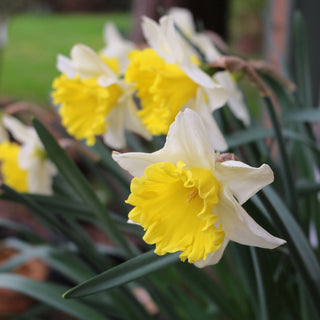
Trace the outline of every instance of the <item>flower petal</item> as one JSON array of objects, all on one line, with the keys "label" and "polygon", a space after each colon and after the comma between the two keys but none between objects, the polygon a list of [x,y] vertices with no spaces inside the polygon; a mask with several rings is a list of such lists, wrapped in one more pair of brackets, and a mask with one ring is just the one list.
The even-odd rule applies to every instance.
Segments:
[{"label": "flower petal", "polygon": [[208,99],[208,104],[211,111],[214,111],[223,106],[227,101],[229,96],[227,90],[223,87],[217,84],[215,84],[215,87],[211,89],[205,88],[204,87],[202,88],[204,91]]},{"label": "flower petal", "polygon": [[229,95],[228,104],[231,110],[237,118],[241,120],[247,126],[249,125],[250,119],[247,107],[246,107],[244,102],[242,93],[237,86],[230,73],[226,71],[222,71],[224,72],[219,72],[215,74],[215,78],[227,91]]},{"label": "flower petal", "polygon": [[218,222],[222,224],[222,228],[225,232],[227,238],[240,244],[264,248],[271,249],[275,248],[285,243],[285,240],[275,237],[270,234],[253,220],[226,188],[220,194],[220,200],[213,211],[218,215],[219,219]]},{"label": "flower petal", "polygon": [[240,204],[242,204],[245,202],[253,195],[261,189],[272,182],[274,179],[273,172],[270,167],[266,164],[261,165],[259,168],[252,167],[240,161],[229,160],[231,161],[225,161],[220,163],[216,163],[215,169],[217,178],[221,183],[229,188],[232,193],[237,199]]},{"label": "flower petal", "polygon": [[127,153],[121,154],[113,153],[113,159],[124,169],[134,176],[142,176],[146,167],[157,162],[169,161],[175,164],[179,161],[183,161],[188,166],[194,168],[213,169],[215,158],[215,151],[211,144],[199,115],[195,112],[187,108],[185,111],[178,114],[175,121],[170,127],[165,146],[160,150],[151,154],[143,153]]},{"label": "flower petal", "polygon": [[208,254],[206,260],[200,260],[194,263],[198,268],[202,268],[207,266],[216,264],[219,262],[223,255],[225,249],[229,241],[229,239],[225,237],[225,238],[222,245],[221,246],[218,250],[212,253]]},{"label": "flower petal", "polygon": [[57,60],[57,68],[60,72],[65,73],[68,78],[73,78],[75,77],[77,72],[76,71],[73,65],[72,60],[60,54],[59,53]]},{"label": "flower petal", "polygon": [[107,130],[105,134],[103,135],[103,139],[106,144],[111,147],[111,148],[120,149],[125,147],[126,143],[123,124],[124,122],[124,110],[123,106],[117,105],[109,114],[106,119],[107,123]]},{"label": "flower petal", "polygon": [[31,141],[33,141],[38,138],[37,137],[35,132],[33,128],[25,125],[21,122],[15,118],[7,115],[3,116],[3,122],[4,126],[8,129],[15,139],[21,143],[27,143]]},{"label": "flower petal", "polygon": [[187,9],[178,7],[172,7],[168,12],[170,16],[172,16],[174,21],[179,27],[185,35],[191,38],[194,35],[195,31],[195,27],[194,25],[192,13]]},{"label": "flower petal", "polygon": [[105,74],[111,77],[115,77],[114,73],[107,66],[93,50],[87,46],[81,44],[77,44],[72,48],[71,53],[71,58],[76,71],[80,73],[80,76],[84,78],[97,77],[103,74]]},{"label": "flower petal", "polygon": [[125,106],[124,123],[125,128],[140,135],[146,139],[151,141],[152,137],[152,136],[150,132],[146,129],[137,113],[136,107],[132,99],[132,95],[123,101],[123,102]]},{"label": "flower petal", "polygon": [[228,147],[226,142],[215,120],[212,115],[211,111],[206,103],[204,99],[204,96],[202,91],[199,87],[198,90],[195,103],[195,108],[196,112],[200,115],[201,119],[206,130],[211,143],[214,148],[215,149],[219,151],[225,151]]}]

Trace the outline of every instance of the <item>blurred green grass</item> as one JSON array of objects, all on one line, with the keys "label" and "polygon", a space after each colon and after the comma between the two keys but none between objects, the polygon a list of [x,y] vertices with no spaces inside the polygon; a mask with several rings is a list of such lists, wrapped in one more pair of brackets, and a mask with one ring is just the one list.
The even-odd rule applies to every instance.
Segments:
[{"label": "blurred green grass", "polygon": [[18,15],[12,18],[9,23],[9,41],[3,53],[0,66],[0,96],[10,97],[17,99],[26,100],[43,104],[48,104],[50,92],[51,84],[54,77],[59,74],[56,68],[56,58],[58,53],[68,56],[73,45],[77,43],[83,43],[97,50],[101,49],[104,45],[102,33],[103,25],[108,21],[113,21],[124,35],[129,31],[131,21],[129,13],[110,13],[108,14],[38,15],[24,14]]}]

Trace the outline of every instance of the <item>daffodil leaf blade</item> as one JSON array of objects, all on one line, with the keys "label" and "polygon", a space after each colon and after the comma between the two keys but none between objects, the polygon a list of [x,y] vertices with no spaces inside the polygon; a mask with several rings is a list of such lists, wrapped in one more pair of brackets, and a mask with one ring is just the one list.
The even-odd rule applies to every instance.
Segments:
[{"label": "daffodil leaf blade", "polygon": [[229,148],[232,148],[256,141],[265,139],[265,138],[274,136],[273,131],[273,130],[269,128],[257,127],[252,127],[250,128],[245,130],[239,131],[235,134],[230,135],[226,137],[227,145],[228,143]]},{"label": "daffodil leaf blade", "polygon": [[33,119],[33,125],[38,134],[40,139],[43,144],[50,159],[55,164],[59,171],[70,185],[82,199],[84,203],[90,207],[103,228],[114,243],[118,245],[125,253],[132,255],[134,250],[132,248],[118,229],[116,225],[111,218],[109,213],[99,200],[88,182],[83,175],[52,135],[37,119]]},{"label": "daffodil leaf blade", "polygon": [[[290,257],[293,263],[300,273],[304,283],[312,299],[315,309],[316,307],[320,316],[320,307],[318,302],[320,299],[320,266],[318,261],[308,242],[308,241],[302,230],[282,200],[270,186],[263,189],[263,195],[266,196],[268,209],[273,213],[272,216],[282,233],[281,236],[285,239],[290,250]],[[266,203],[265,199],[261,199]]]},{"label": "daffodil leaf blade", "polygon": [[158,256],[152,251],[140,255],[114,267],[90,279],[67,291],[63,296],[65,298],[73,298],[82,297],[103,291],[122,285],[147,275],[157,270],[161,269],[178,261],[179,253],[171,254],[167,254],[163,256]]},{"label": "daffodil leaf blade", "polygon": [[297,73],[297,80],[299,91],[300,97],[305,106],[310,106],[312,103],[312,93],[311,76],[310,61],[308,49],[308,34],[306,28],[305,22],[301,12],[297,11],[294,15],[293,24],[294,47],[295,59],[295,65]]},{"label": "daffodil leaf blade", "polygon": [[86,320],[90,319],[95,320],[107,320],[106,316],[98,312],[88,305],[82,301],[81,302],[75,301],[68,301],[61,298],[61,294],[65,291],[65,287],[49,283],[41,282],[29,279],[18,275],[7,273],[2,273],[0,276],[0,287],[13,290],[27,295],[52,307],[62,311],[81,320]]},{"label": "daffodil leaf blade", "polygon": [[285,122],[289,123],[290,122],[299,123],[308,122],[312,122],[312,123],[316,122],[320,122],[320,109],[318,108],[307,108],[309,109],[297,110],[291,111],[285,114],[283,118]]}]

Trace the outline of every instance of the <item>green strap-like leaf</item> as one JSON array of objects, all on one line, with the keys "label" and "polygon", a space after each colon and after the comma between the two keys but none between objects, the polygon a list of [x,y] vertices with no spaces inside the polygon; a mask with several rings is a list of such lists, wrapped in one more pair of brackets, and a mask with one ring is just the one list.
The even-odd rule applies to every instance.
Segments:
[{"label": "green strap-like leaf", "polygon": [[162,256],[158,256],[152,251],[147,252],[147,253],[140,255],[121,264],[106,271],[67,291],[63,296],[65,298],[72,298],[81,297],[96,293],[115,287],[122,285],[158,270],[174,263],[178,261],[179,253],[169,254]]},{"label": "green strap-like leaf", "polygon": [[83,302],[73,301],[68,301],[61,298],[61,294],[65,291],[64,287],[48,283],[41,282],[32,280],[16,275],[8,273],[0,274],[0,287],[13,290],[27,295],[33,298],[51,306],[68,314],[82,320],[107,320],[107,317],[96,311],[92,308],[87,305]]},{"label": "green strap-like leaf", "polygon": [[295,64],[297,76],[297,81],[299,90],[299,94],[303,102],[306,106],[310,106],[312,103],[312,93],[311,78],[310,63],[308,40],[308,36],[306,28],[302,14],[299,12],[294,13],[294,21],[293,25],[294,29],[294,42],[295,60]]},{"label": "green strap-like leaf", "polygon": [[279,228],[282,232],[282,236],[287,240],[290,252],[290,257],[293,263],[300,272],[301,276],[313,302],[318,311],[320,317],[320,307],[319,303],[320,299],[320,266],[318,261],[308,242],[306,237],[291,213],[274,190],[270,186],[264,188],[260,196],[262,200],[266,205],[268,210],[271,212],[272,216]]},{"label": "green strap-like leaf", "polygon": [[293,111],[284,115],[283,118],[285,122],[296,122],[300,123],[305,122],[320,122],[320,109],[318,108],[314,108],[305,110],[307,109]]},{"label": "green strap-like leaf", "polygon": [[59,171],[85,203],[91,208],[93,212],[99,220],[111,239],[126,253],[130,255],[134,255],[134,250],[119,231],[116,225],[110,216],[107,211],[99,201],[87,180],[83,176],[80,171],[57,142],[51,134],[38,120],[34,119],[33,124],[44,146],[51,161],[55,164]]}]

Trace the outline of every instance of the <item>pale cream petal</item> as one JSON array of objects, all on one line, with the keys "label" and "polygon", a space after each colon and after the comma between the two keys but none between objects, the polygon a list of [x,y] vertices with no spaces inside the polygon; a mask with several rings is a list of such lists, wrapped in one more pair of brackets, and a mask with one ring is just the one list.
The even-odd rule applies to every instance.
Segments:
[{"label": "pale cream petal", "polygon": [[103,139],[106,144],[110,147],[116,149],[121,149],[125,147],[126,146],[124,122],[124,106],[118,105],[116,105],[106,118],[107,124],[107,132],[103,135]]},{"label": "pale cream petal", "polygon": [[229,161],[225,161],[220,163],[216,163],[215,169],[215,173],[218,179],[223,185],[228,187],[232,193],[237,199],[240,204],[242,204],[248,200],[252,196],[261,189],[272,182],[273,182],[274,178],[273,172],[270,167],[266,163],[257,168],[249,166],[240,161],[235,161],[231,160]]},{"label": "pale cream petal", "polygon": [[82,44],[77,44],[72,48],[71,53],[71,57],[74,67],[79,74],[83,78],[97,77],[103,74],[109,75],[111,77],[115,77],[115,75],[92,49]]},{"label": "pale cream petal", "polygon": [[57,69],[62,73],[66,74],[67,77],[71,79],[75,77],[77,73],[73,65],[72,60],[64,56],[59,54],[57,58]]},{"label": "pale cream petal", "polygon": [[143,124],[140,117],[138,116],[136,106],[132,99],[132,96],[129,96],[123,103],[125,107],[124,122],[124,124],[125,128],[143,137],[148,140],[152,140],[152,135],[146,128]]},{"label": "pale cream petal", "polygon": [[101,75],[103,76],[99,76],[97,80],[97,84],[102,87],[107,87],[113,84],[117,83],[117,81],[118,81],[116,77],[111,77],[107,75]]},{"label": "pale cream petal", "polygon": [[135,49],[135,44],[132,42],[123,38],[113,23],[106,23],[104,29],[104,37],[106,45],[100,52],[106,57],[117,58],[120,63],[120,72],[123,73],[129,63],[127,56],[129,52]]},{"label": "pale cream petal", "polygon": [[168,12],[169,15],[172,16],[174,21],[182,31],[185,35],[191,38],[195,33],[195,27],[194,25],[192,13],[187,9],[178,7],[172,7]]},{"label": "pale cream petal", "polygon": [[143,16],[141,25],[143,33],[144,36],[149,45],[156,50],[159,49],[160,28],[160,26],[153,20],[145,16]]},{"label": "pale cream petal", "polygon": [[206,260],[201,260],[194,263],[198,268],[202,268],[207,266],[216,264],[219,262],[223,255],[225,249],[229,241],[229,239],[225,237],[224,241],[223,241],[222,245],[217,251],[207,255],[207,256]]},{"label": "pale cream petal", "polygon": [[3,124],[6,129],[9,130],[12,135],[18,142],[23,143],[29,143],[37,138],[36,134],[33,128],[25,125],[20,121],[13,117],[12,116],[4,115],[3,118]]},{"label": "pale cream petal", "polygon": [[50,161],[43,160],[39,160],[33,167],[28,170],[27,182],[28,186],[28,191],[31,193],[36,193],[46,195],[52,194],[52,178],[57,173],[56,169]]},{"label": "pale cream petal", "polygon": [[192,37],[192,41],[198,46],[200,50],[204,53],[206,61],[210,63],[211,62],[217,59],[222,56],[221,55],[219,51],[218,51],[212,42],[210,38],[209,38],[204,34],[196,34]]},{"label": "pale cream petal", "polygon": [[227,238],[240,244],[264,248],[271,249],[275,248],[285,243],[285,240],[275,237],[270,234],[253,220],[227,189],[223,189],[220,194],[219,203],[215,206],[214,213],[218,215],[218,223],[222,223],[222,228],[225,232]]},{"label": "pale cream petal", "polygon": [[114,24],[109,22],[104,25],[103,34],[105,43],[109,46],[115,45],[114,44],[122,41],[123,40],[119,32]]},{"label": "pale cream petal", "polygon": [[201,86],[206,88],[211,89],[215,88],[218,85],[214,83],[214,82],[211,77],[204,72],[197,66],[188,58],[188,60],[184,59],[183,63],[180,63],[179,66],[192,80]]},{"label": "pale cream petal", "polygon": [[179,161],[183,161],[188,166],[194,168],[206,168],[210,170],[213,169],[215,160],[215,153],[214,149],[211,145],[203,124],[198,114],[190,109],[186,109],[185,111],[179,113],[176,118],[175,122],[171,125],[164,148],[154,153],[126,153],[122,154],[114,153],[112,158],[123,168],[129,172],[132,176],[142,176],[146,167],[154,163],[168,161],[175,164]]},{"label": "pale cream petal", "polygon": [[219,151],[225,151],[228,147],[226,142],[217,124],[212,115],[212,113],[207,104],[205,101],[203,92],[202,91],[200,87],[197,92],[197,93],[194,110],[200,115],[201,119],[206,130],[211,143],[214,148],[215,149]]},{"label": "pale cream petal", "polygon": [[214,147],[211,145],[210,140],[200,116],[194,111],[188,108],[178,114],[174,122],[171,126],[169,130],[164,148],[163,148],[165,152],[177,161],[181,160],[186,163],[189,167],[212,169],[212,165],[214,165],[215,153]]},{"label": "pale cream petal", "polygon": [[243,96],[242,93],[237,86],[230,73],[226,71],[222,71],[224,72],[219,72],[215,74],[215,78],[227,91],[229,95],[228,104],[233,114],[246,125],[249,125],[250,121],[248,110],[244,102]]},{"label": "pale cream petal", "polygon": [[205,88],[203,86],[202,90],[204,90],[205,94],[207,97],[208,101],[208,105],[211,111],[214,111],[223,106],[224,106],[228,99],[229,95],[226,89],[223,87],[215,83],[215,87],[211,89]]}]

